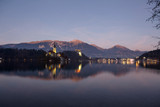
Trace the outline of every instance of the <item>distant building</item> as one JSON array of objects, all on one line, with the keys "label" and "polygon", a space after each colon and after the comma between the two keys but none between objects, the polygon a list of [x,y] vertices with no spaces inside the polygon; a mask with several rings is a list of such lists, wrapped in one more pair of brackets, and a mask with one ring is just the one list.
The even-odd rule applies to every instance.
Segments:
[{"label": "distant building", "polygon": [[80,55],[78,56],[82,56],[82,53],[80,49],[75,49],[75,51]]},{"label": "distant building", "polygon": [[51,50],[49,50],[46,56],[49,56],[47,55],[54,57],[58,56],[57,55],[56,52],[57,54],[56,50],[56,46],[54,42],[53,49]]},{"label": "distant building", "polygon": [[55,54],[56,52],[56,46],[54,42],[53,51]]}]

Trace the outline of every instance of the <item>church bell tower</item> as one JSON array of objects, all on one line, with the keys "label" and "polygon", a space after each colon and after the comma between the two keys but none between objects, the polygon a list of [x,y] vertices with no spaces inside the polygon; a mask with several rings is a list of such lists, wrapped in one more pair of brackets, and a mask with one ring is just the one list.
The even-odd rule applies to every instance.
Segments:
[{"label": "church bell tower", "polygon": [[53,52],[56,53],[56,46],[54,41]]}]

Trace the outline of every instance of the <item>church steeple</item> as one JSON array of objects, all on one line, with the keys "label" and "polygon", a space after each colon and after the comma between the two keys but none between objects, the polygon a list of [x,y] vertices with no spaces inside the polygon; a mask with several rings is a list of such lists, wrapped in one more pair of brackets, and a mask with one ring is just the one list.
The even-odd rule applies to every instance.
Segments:
[{"label": "church steeple", "polygon": [[56,53],[56,45],[54,41],[53,52]]}]

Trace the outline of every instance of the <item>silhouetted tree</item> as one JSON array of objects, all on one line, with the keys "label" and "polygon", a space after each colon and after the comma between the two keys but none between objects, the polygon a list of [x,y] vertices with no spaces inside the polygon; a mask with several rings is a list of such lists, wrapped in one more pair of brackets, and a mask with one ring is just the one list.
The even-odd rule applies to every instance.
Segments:
[{"label": "silhouetted tree", "polygon": [[30,49],[32,50],[22,49],[16,49],[4,48],[0,48],[0,57],[6,60],[10,59],[13,60],[18,60],[16,59],[21,60],[25,60],[23,59],[32,60],[30,59],[35,60],[45,60],[46,58],[46,52],[42,50],[38,50]]},{"label": "silhouetted tree", "polygon": [[148,17],[148,21],[153,21],[151,22],[156,21],[157,23],[155,27],[158,29],[160,28],[160,0],[148,0],[148,3],[146,3],[152,6],[151,8],[152,12],[152,15],[149,19]]},{"label": "silhouetted tree", "polygon": [[[152,7],[151,6],[152,16],[146,20],[150,21],[155,22],[157,23],[155,27],[158,29],[160,29],[160,0],[148,0],[147,4],[151,5]],[[155,47],[158,49],[160,46],[160,41],[159,41],[157,45]],[[160,38],[160,37],[153,37],[155,38],[160,40]]]},{"label": "silhouetted tree", "polygon": [[[160,41],[158,41],[157,45],[153,46],[158,49],[159,49],[160,45]],[[160,37],[153,37],[155,38],[160,40]]]}]

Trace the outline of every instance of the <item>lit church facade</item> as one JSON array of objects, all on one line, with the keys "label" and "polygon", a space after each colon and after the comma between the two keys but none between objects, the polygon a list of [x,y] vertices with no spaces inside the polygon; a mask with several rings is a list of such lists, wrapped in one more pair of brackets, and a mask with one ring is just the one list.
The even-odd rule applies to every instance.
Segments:
[{"label": "lit church facade", "polygon": [[55,57],[57,56],[56,46],[54,42],[53,50],[48,51],[48,54],[47,52],[46,56],[50,56]]},{"label": "lit church facade", "polygon": [[[56,46],[54,42],[53,49],[48,51],[46,55],[47,56],[56,57],[60,57],[61,58],[65,56],[62,56],[62,53],[64,52],[58,52],[57,54]],[[75,52],[81,57],[82,57],[82,53],[80,49],[75,49]]]}]

